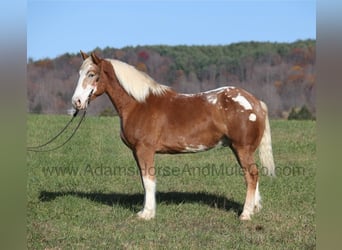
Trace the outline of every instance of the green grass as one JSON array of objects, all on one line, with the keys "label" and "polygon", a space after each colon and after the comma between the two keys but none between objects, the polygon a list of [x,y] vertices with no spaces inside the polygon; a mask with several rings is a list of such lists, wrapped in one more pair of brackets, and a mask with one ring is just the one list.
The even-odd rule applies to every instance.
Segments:
[{"label": "green grass", "polygon": [[[264,208],[248,222],[242,222],[237,218],[242,209],[245,196],[245,185],[232,152],[227,148],[218,148],[204,153],[177,155],[156,155],[157,181],[157,214],[155,220],[145,221],[137,219],[136,214],[143,206],[143,190],[137,168],[131,152],[119,139],[119,122],[117,118],[103,117],[87,117],[73,139],[60,150],[44,153],[27,152],[28,179],[27,184],[27,241],[29,249],[203,249],[315,249],[316,239],[315,211],[316,139],[316,123],[311,121],[271,121],[274,156],[277,168],[277,177],[273,179],[261,175],[260,188]],[[61,129],[71,117],[64,116],[37,115],[29,115],[27,123],[27,144],[31,146],[45,142]]]}]

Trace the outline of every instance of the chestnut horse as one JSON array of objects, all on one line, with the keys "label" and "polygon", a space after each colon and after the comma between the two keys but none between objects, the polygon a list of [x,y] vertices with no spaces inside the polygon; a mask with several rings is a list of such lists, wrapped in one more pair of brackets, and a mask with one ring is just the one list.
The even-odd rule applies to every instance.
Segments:
[{"label": "chestnut horse", "polygon": [[261,209],[261,200],[258,184],[258,170],[254,158],[254,153],[258,147],[261,164],[265,167],[269,175],[274,175],[274,165],[271,142],[271,136],[266,104],[244,90],[236,87],[225,87],[196,94],[181,94],[176,92],[169,87],[159,84],[146,74],[127,64],[117,60],[100,58],[93,53],[89,56],[81,51],[82,57],[84,61],[79,71],[80,77],[71,101],[76,109],[86,109],[89,102],[106,92],[120,117],[121,127],[121,139],[132,151],[139,168],[145,193],[144,208],[138,213],[139,217],[147,220],[155,217],[156,209],[156,180],[154,164],[154,157],[156,153],[180,153],[205,151],[219,145],[231,147],[243,171],[247,188],[246,198],[240,220],[250,220],[253,213]]}]

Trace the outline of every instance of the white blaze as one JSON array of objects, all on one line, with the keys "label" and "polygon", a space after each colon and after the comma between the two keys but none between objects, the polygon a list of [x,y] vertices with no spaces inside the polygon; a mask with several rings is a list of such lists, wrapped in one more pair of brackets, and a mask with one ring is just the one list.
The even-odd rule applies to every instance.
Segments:
[{"label": "white blaze", "polygon": [[79,71],[80,76],[78,81],[77,86],[73,95],[72,99],[72,103],[76,108],[76,104],[79,100],[80,101],[81,107],[77,107],[82,109],[87,107],[89,95],[90,95],[91,91],[95,92],[96,91],[96,87],[90,86],[88,85],[84,87],[83,84],[84,81],[87,76],[87,73],[90,68],[90,65],[87,66],[87,67]]}]

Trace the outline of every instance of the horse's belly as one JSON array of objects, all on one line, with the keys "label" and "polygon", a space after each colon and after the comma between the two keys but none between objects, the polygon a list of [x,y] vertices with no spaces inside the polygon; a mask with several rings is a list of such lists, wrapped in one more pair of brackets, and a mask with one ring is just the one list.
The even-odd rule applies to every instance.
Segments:
[{"label": "horse's belly", "polygon": [[210,146],[204,144],[194,145],[190,144],[186,146],[180,151],[183,153],[189,153],[202,152],[210,149],[214,147]]},{"label": "horse's belly", "polygon": [[226,142],[225,144],[226,139],[220,138],[212,138],[208,140],[208,139],[191,138],[188,138],[181,136],[177,137],[174,137],[172,141],[164,141],[163,145],[159,151],[159,153],[193,153],[206,151],[213,148],[217,146],[226,146]]}]

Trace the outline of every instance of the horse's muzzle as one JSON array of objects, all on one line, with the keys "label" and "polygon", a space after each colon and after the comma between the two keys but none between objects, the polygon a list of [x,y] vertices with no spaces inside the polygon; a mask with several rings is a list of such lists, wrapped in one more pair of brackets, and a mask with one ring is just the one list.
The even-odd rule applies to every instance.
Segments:
[{"label": "horse's muzzle", "polygon": [[84,106],[86,105],[82,105],[82,103],[80,99],[79,98],[75,100],[73,100],[73,105],[75,109],[80,110],[86,108]]},{"label": "horse's muzzle", "polygon": [[[83,110],[86,109],[89,104],[90,101],[93,94],[93,90],[94,92],[93,88],[88,95],[87,98],[83,98],[83,100],[82,101],[82,97],[77,97],[77,96],[72,98],[72,105],[73,105],[75,109],[79,110]],[[94,99],[93,97],[92,99]]]}]

